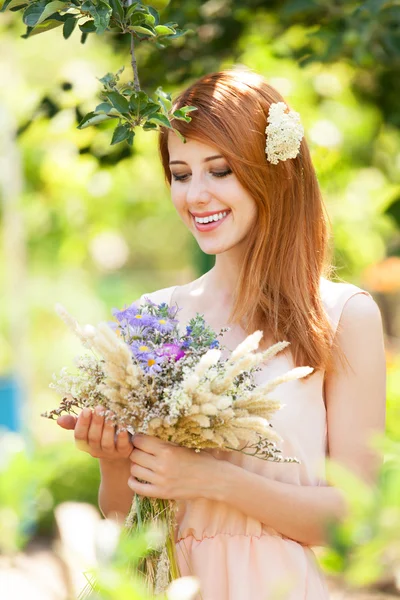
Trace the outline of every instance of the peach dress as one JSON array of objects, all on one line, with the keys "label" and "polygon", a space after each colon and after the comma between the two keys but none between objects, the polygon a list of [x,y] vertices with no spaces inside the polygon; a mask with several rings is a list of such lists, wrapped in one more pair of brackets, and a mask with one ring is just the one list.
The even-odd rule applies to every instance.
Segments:
[{"label": "peach dress", "polygon": [[[176,544],[181,575],[195,575],[200,578],[201,592],[200,600],[326,600],[329,596],[324,578],[311,547],[284,536],[274,529],[243,513],[226,503],[199,498],[193,501],[178,501]],[[277,387],[273,396],[286,406],[275,414],[271,421],[283,439],[282,450],[284,456],[296,456],[302,464],[278,463],[265,461],[236,452],[210,450],[213,455],[269,479],[302,486],[326,485],[324,464],[327,448],[327,427],[323,385],[324,373],[317,370],[304,382],[294,381],[285,383]],[[349,283],[335,283],[321,277],[321,295],[327,315],[336,332],[344,305],[352,295],[367,292]],[[279,354],[256,374],[258,383],[282,374],[294,366],[289,352]],[[170,303],[176,286],[148,294],[153,301]]]}]

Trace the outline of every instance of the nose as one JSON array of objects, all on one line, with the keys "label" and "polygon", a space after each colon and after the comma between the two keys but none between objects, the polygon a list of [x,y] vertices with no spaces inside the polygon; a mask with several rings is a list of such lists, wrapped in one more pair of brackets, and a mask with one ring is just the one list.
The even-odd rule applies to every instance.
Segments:
[{"label": "nose", "polygon": [[208,204],[211,200],[211,195],[204,180],[201,176],[197,177],[193,175],[192,176],[186,191],[186,200],[189,207],[194,210],[198,207],[203,207]]}]

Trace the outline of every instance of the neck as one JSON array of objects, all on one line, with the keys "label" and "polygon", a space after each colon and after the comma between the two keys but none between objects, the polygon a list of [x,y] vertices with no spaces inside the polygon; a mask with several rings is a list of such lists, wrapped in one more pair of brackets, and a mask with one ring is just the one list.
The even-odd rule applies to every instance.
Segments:
[{"label": "neck", "polygon": [[226,253],[217,254],[214,267],[207,273],[208,284],[213,293],[225,301],[230,303],[238,282],[240,270],[240,259],[231,252],[224,252]]}]

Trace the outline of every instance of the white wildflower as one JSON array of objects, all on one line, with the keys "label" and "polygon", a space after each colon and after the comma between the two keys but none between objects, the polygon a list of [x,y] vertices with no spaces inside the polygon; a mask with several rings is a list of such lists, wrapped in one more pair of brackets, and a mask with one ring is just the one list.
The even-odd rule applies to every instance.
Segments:
[{"label": "white wildflower", "polygon": [[86,348],[91,348],[92,331],[88,329],[88,325],[83,328],[81,327],[76,319],[70,315],[66,309],[59,302],[55,306],[55,311],[66,324],[75,334]]},{"label": "white wildflower", "polygon": [[199,378],[197,374],[195,373],[191,373],[187,376],[186,376],[182,383],[182,387],[184,391],[188,394],[192,394],[195,391],[199,384]]},{"label": "white wildflower", "polygon": [[310,367],[297,367],[284,374],[272,380],[261,386],[260,391],[266,394],[279,385],[294,380],[300,379],[305,377],[314,371],[314,369]]},{"label": "white wildflower", "polygon": [[252,334],[247,337],[244,341],[240,343],[232,353],[229,359],[229,362],[233,362],[243,357],[249,353],[257,349],[260,341],[263,335],[262,331],[258,330]]},{"label": "white wildflower", "polygon": [[218,361],[221,355],[221,351],[217,349],[211,349],[206,352],[201,358],[199,362],[196,366],[194,372],[199,379],[204,376],[204,375],[209,368],[215,365]]},{"label": "white wildflower", "polygon": [[201,405],[200,410],[201,413],[207,415],[212,416],[217,414],[218,410],[216,406],[214,404],[210,403],[205,403]]},{"label": "white wildflower", "polygon": [[265,351],[261,353],[261,358],[260,362],[265,362],[269,360],[288,346],[290,345],[290,342],[284,341],[277,343],[273,345]]},{"label": "white wildflower", "polygon": [[264,132],[267,134],[265,151],[269,162],[276,165],[280,160],[284,161],[291,158],[296,158],[299,152],[301,141],[304,135],[304,129],[301,123],[299,114],[293,110],[289,110],[284,102],[279,102],[270,104],[269,114],[267,120],[268,124]]}]

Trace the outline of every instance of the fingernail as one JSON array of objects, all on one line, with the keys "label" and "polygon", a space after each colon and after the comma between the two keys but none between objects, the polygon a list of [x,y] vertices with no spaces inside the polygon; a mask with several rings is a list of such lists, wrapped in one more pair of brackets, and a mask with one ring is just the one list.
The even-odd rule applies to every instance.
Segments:
[{"label": "fingernail", "polygon": [[101,417],[103,417],[105,415],[105,411],[104,408],[100,407],[96,407],[96,414]]},{"label": "fingernail", "polygon": [[87,419],[91,414],[91,410],[89,408],[85,407],[82,412],[83,418]]}]

